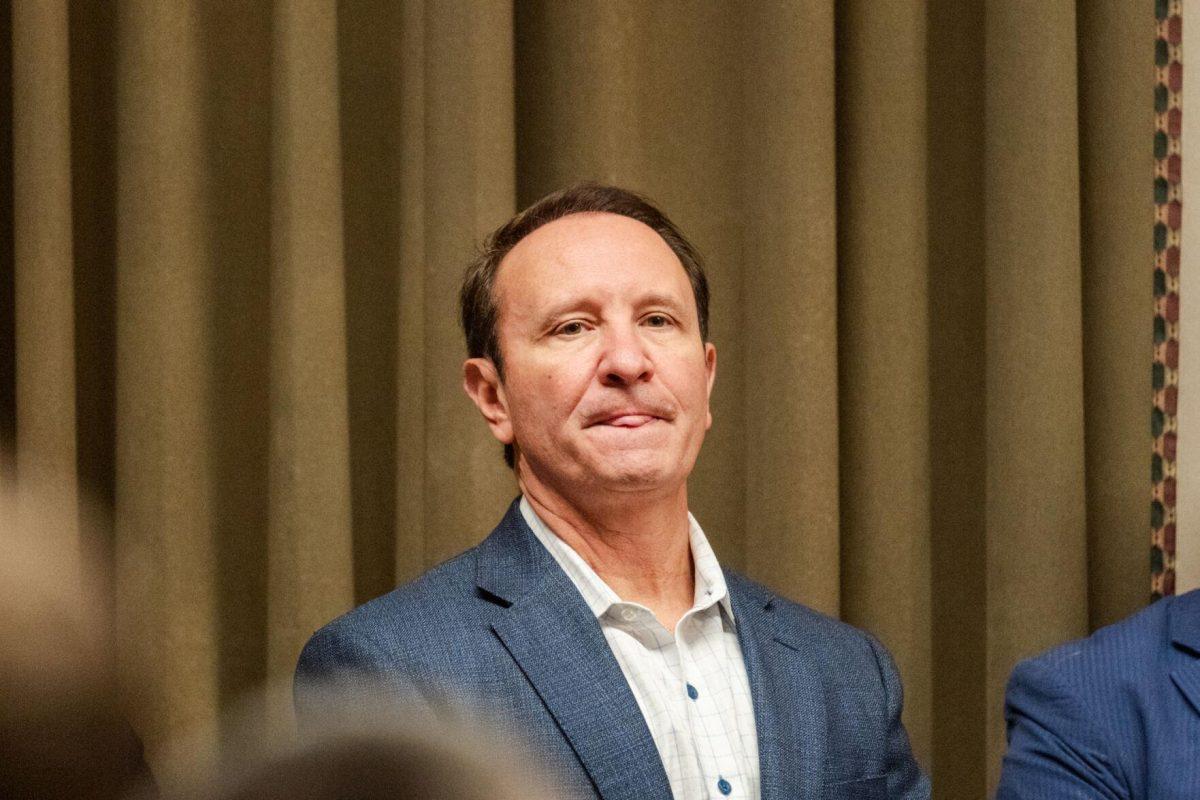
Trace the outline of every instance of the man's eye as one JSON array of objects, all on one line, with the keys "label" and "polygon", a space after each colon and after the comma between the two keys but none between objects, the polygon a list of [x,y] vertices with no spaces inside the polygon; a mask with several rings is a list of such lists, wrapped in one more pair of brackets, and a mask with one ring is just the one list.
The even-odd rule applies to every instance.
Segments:
[{"label": "man's eye", "polygon": [[576,335],[584,331],[584,326],[582,322],[578,321],[572,321],[563,324],[557,329],[556,333],[560,335],[567,335],[569,336]]},{"label": "man's eye", "polygon": [[670,318],[662,314],[654,314],[647,317],[645,321],[651,327],[665,327],[671,324]]}]

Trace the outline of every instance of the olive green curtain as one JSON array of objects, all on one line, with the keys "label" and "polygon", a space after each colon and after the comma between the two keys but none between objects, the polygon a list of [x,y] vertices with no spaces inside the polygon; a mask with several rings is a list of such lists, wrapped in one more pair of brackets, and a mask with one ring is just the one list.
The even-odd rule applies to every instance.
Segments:
[{"label": "olive green curtain", "polygon": [[781,2],[308,2],[3,0],[0,86],[5,254],[0,286],[0,423],[8,473],[98,499],[112,514],[101,535],[67,531],[111,556],[119,651],[137,723],[153,754],[183,730],[216,736],[219,711],[262,681],[286,679],[306,635],[330,618],[482,538],[515,490],[499,451],[458,386],[462,346],[454,305],[460,273],[481,235],[545,192],[584,177],[645,191],[689,232],[707,256],[714,295],[712,335],[720,354],[713,429],[691,483],[692,505],[723,560],[787,594],[877,633],[897,656],[907,689],[907,724],[940,799],[984,797],[1003,750],[1002,688],[1015,660],[1133,611],[1148,598],[1147,526],[1151,329],[1153,8],[1123,0],[837,0]]}]

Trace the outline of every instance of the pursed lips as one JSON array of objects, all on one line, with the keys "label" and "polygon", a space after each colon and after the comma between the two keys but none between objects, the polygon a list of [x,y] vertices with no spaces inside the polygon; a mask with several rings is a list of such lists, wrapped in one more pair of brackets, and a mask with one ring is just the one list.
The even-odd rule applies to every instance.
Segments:
[{"label": "pursed lips", "polygon": [[647,414],[624,414],[606,420],[600,423],[616,427],[635,428],[657,419],[658,418]]},{"label": "pursed lips", "polygon": [[662,418],[654,414],[638,410],[624,410],[606,415],[586,427],[592,427],[601,426],[623,428],[638,428]]}]

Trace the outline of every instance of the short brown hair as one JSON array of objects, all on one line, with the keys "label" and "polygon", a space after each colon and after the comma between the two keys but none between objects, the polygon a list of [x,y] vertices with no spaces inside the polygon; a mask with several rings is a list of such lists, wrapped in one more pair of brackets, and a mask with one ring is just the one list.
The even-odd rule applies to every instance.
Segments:
[{"label": "short brown hair", "polygon": [[[702,341],[708,341],[708,319],[709,287],[699,253],[669,218],[645,198],[631,191],[613,186],[587,182],[573,185],[543,197],[491,233],[485,240],[479,253],[466,269],[460,293],[460,312],[469,358],[484,357],[491,359],[503,380],[503,364],[497,331],[498,311],[494,293],[494,283],[501,261],[522,239],[546,224],[576,213],[610,213],[625,216],[643,223],[658,233],[679,259],[689,279],[696,304]],[[512,445],[504,445],[505,460],[510,468],[515,465]]]}]

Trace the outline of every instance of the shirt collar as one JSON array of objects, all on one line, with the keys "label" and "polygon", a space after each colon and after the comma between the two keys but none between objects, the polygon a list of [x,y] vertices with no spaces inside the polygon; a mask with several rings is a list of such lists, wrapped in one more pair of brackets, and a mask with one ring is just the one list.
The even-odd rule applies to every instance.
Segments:
[{"label": "shirt collar", "polygon": [[[612,606],[624,602],[575,550],[550,529],[535,512],[523,495],[519,504],[520,512],[535,536],[578,588],[590,610],[597,619],[602,618]],[[693,609],[698,611],[719,603],[731,625],[734,619],[727,586],[721,567],[700,525],[688,512],[690,549],[694,566],[694,579],[695,591]]]},{"label": "shirt collar", "polygon": [[689,511],[688,517],[691,553],[693,557],[695,593],[693,609],[702,609],[718,602],[724,610],[728,619],[732,622],[734,618],[728,590],[724,575],[716,556],[699,524]]}]

